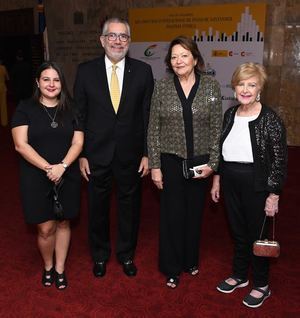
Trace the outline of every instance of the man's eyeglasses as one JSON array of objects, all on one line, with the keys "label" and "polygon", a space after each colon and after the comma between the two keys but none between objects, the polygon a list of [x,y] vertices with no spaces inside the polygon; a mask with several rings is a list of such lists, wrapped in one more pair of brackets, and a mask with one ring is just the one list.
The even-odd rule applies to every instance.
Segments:
[{"label": "man's eyeglasses", "polygon": [[118,34],[114,33],[109,33],[103,36],[106,36],[109,41],[116,41],[118,37],[120,41],[123,42],[127,42],[129,40],[130,36],[126,34],[122,33]]}]

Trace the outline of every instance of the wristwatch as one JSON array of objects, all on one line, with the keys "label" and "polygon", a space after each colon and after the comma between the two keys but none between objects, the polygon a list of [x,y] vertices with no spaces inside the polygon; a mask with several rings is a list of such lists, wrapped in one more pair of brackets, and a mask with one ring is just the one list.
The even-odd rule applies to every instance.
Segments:
[{"label": "wristwatch", "polygon": [[63,168],[66,170],[68,168],[68,164],[67,164],[63,161],[61,161],[60,164],[62,164]]}]

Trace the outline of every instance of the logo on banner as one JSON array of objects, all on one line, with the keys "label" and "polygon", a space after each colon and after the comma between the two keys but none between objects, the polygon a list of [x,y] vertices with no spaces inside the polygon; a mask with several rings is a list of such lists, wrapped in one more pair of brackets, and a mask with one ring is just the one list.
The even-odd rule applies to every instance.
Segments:
[{"label": "logo on banner", "polygon": [[253,52],[247,51],[235,51],[229,50],[231,51],[225,50],[212,50],[211,52],[211,56],[214,57],[222,58],[223,57],[248,57],[253,55]]},{"label": "logo on banner", "polygon": [[228,51],[226,50],[212,50],[212,56],[215,57],[227,57],[228,55]]},{"label": "logo on banner", "polygon": [[157,44],[154,44],[146,48],[145,52],[144,50],[144,54],[146,57],[150,57],[154,55],[155,54],[155,50],[157,46]]},{"label": "logo on banner", "polygon": [[253,54],[253,52],[245,51],[229,51],[228,54],[230,57],[235,56],[245,57],[252,56]]}]

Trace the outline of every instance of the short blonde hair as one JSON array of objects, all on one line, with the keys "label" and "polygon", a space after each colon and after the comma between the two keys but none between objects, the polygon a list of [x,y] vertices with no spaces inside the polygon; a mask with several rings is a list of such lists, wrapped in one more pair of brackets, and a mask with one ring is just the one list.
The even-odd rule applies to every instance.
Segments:
[{"label": "short blonde hair", "polygon": [[267,76],[266,71],[264,66],[258,63],[248,62],[238,66],[235,70],[232,76],[231,84],[233,89],[240,81],[248,79],[255,76],[257,77],[259,81],[259,85],[261,89],[263,88],[266,81],[267,80]]}]

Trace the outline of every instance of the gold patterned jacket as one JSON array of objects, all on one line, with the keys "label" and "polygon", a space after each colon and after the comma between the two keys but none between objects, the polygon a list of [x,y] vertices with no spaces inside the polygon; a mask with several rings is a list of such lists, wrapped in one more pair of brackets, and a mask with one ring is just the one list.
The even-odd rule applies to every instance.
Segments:
[{"label": "gold patterned jacket", "polygon": [[[182,158],[187,158],[187,152],[185,132],[182,105],[175,86],[173,77],[162,79],[156,82],[152,98],[148,131],[148,146],[149,168],[160,168],[160,157],[161,153],[174,154]],[[192,104],[193,128],[194,156],[209,154],[210,158],[208,164],[213,170],[217,170],[219,159],[219,142],[222,125],[222,106],[220,89],[219,84],[215,79],[207,75],[201,75],[198,89]]]}]

